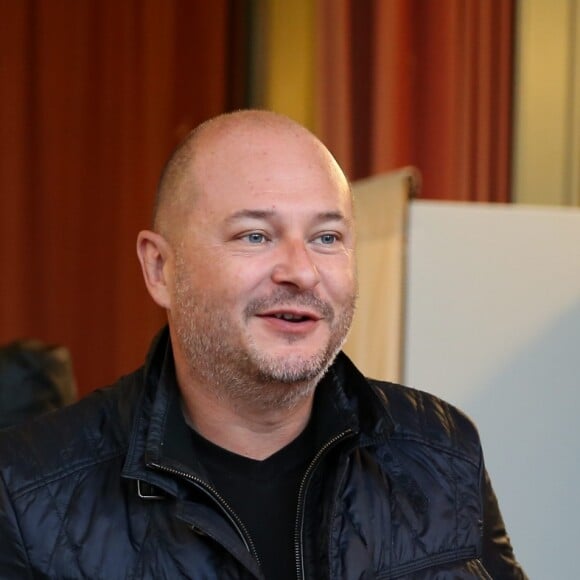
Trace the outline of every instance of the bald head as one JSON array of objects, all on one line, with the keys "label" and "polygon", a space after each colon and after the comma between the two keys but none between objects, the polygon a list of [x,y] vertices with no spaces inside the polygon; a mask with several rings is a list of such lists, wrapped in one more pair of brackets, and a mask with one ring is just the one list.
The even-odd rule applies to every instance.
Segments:
[{"label": "bald head", "polygon": [[243,110],[221,115],[205,122],[193,130],[179,146],[166,164],[159,183],[154,210],[154,229],[169,241],[175,241],[179,235],[184,217],[206,187],[205,178],[211,170],[209,166],[218,164],[224,172],[228,170],[228,160],[235,161],[247,154],[253,143],[277,141],[283,148],[285,141],[294,145],[299,143],[309,154],[310,158],[317,159],[327,168],[328,172],[346,184],[346,179],[336,161],[319,139],[298,123],[285,116],[273,112],[258,110]]}]

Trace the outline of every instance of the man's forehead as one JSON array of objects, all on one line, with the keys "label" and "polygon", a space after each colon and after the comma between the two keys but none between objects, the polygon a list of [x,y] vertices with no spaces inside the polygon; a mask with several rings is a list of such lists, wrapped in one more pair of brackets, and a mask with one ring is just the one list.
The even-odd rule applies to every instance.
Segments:
[{"label": "man's forehead", "polygon": [[276,189],[260,191],[253,191],[241,185],[234,190],[226,190],[209,186],[201,188],[188,205],[198,218],[223,221],[231,223],[245,219],[268,220],[295,218],[302,218],[309,221],[337,221],[350,222],[353,218],[352,196],[349,191],[340,191],[336,188],[328,189],[324,192],[320,190],[289,190],[281,191]]},{"label": "man's forehead", "polygon": [[[225,216],[224,222],[228,223],[234,223],[245,220],[273,220],[279,217],[282,213],[278,207],[273,207],[266,209],[256,209],[246,208],[233,211]],[[310,213],[310,217],[312,221],[321,222],[350,222],[350,215],[338,210],[328,210],[326,211],[315,211]]]},{"label": "man's forehead", "polygon": [[317,199],[325,211],[338,210],[345,214],[350,213],[351,194],[348,182],[342,171],[326,147],[310,131],[288,119],[274,115],[250,112],[246,114],[227,116],[211,121],[197,133],[183,152],[179,187],[173,188],[173,199],[166,206],[173,216],[172,221],[181,219],[192,210],[200,217],[199,212],[207,211],[224,215],[224,211],[232,209],[262,209],[277,201],[285,201],[291,211],[294,198],[305,200]]},{"label": "man's forehead", "polygon": [[193,162],[186,189],[201,197],[216,197],[225,202],[227,197],[254,197],[259,200],[278,199],[291,199],[306,194],[313,198],[334,198],[339,203],[350,198],[350,187],[345,177],[335,163],[324,157],[285,148],[281,146],[276,151],[266,148],[253,149],[248,147],[204,153]]},{"label": "man's forehead", "polygon": [[287,118],[274,115],[249,114],[237,116],[233,115],[217,119],[215,123],[210,123],[197,135],[191,151],[192,159],[203,160],[204,164],[218,162],[222,160],[234,160],[239,157],[261,155],[270,160],[277,152],[283,156],[296,154],[302,152],[338,166],[332,155],[320,140],[304,127]]}]

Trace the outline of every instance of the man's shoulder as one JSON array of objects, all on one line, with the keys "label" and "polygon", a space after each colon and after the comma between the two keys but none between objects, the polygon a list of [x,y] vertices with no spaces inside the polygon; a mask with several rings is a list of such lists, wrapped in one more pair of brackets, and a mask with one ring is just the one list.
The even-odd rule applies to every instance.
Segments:
[{"label": "man's shoulder", "polygon": [[462,411],[453,405],[430,393],[409,386],[372,379],[367,379],[375,392],[384,403],[394,423],[392,439],[402,442],[413,443],[428,446],[446,453],[455,454],[478,464],[481,460],[481,446],[478,431],[472,420]]},{"label": "man's shoulder", "polygon": [[141,369],[120,379],[112,386],[97,390],[78,402],[59,410],[41,416],[22,425],[0,431],[0,476],[13,493],[21,493],[50,481],[76,474],[95,465],[126,454],[128,439],[138,397],[142,391]]}]

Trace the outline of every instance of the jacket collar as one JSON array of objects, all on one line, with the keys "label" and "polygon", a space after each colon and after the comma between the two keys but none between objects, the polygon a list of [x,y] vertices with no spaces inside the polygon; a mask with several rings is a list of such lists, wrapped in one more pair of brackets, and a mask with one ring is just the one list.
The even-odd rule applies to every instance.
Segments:
[{"label": "jacket collar", "polygon": [[122,474],[125,477],[138,480],[157,487],[172,495],[177,495],[179,488],[176,478],[169,478],[152,466],[159,464],[163,453],[163,440],[167,426],[168,412],[172,407],[172,401],[179,396],[176,388],[170,388],[171,384],[176,384],[170,375],[173,369],[171,346],[167,325],[158,334],[152,342],[143,370],[144,383],[141,395],[137,405],[129,440],[129,446]]},{"label": "jacket collar", "polygon": [[[145,385],[137,410],[130,439],[130,444],[123,472],[123,476],[141,480],[161,488],[175,496],[179,487],[175,478],[168,478],[158,467],[187,473],[206,480],[206,475],[202,465],[196,459],[191,436],[182,413],[168,328],[166,326],[153,341],[144,369]],[[393,430],[394,424],[384,401],[344,353],[340,353],[318,385],[314,405],[315,437],[318,447],[337,434],[347,429],[357,435],[356,445],[365,446],[386,438]]]}]

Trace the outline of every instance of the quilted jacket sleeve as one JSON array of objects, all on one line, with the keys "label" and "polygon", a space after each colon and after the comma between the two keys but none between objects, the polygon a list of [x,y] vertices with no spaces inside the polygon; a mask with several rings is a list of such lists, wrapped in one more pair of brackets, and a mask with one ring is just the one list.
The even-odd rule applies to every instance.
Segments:
[{"label": "quilted jacket sleeve", "polygon": [[18,524],[3,480],[0,475],[0,577],[4,580],[11,580],[33,578],[29,565],[28,558]]},{"label": "quilted jacket sleeve", "polygon": [[484,489],[484,525],[483,548],[483,564],[493,578],[509,580],[526,580],[527,576],[516,560],[513,551],[501,514],[497,500],[489,476],[485,470],[483,483]]}]

